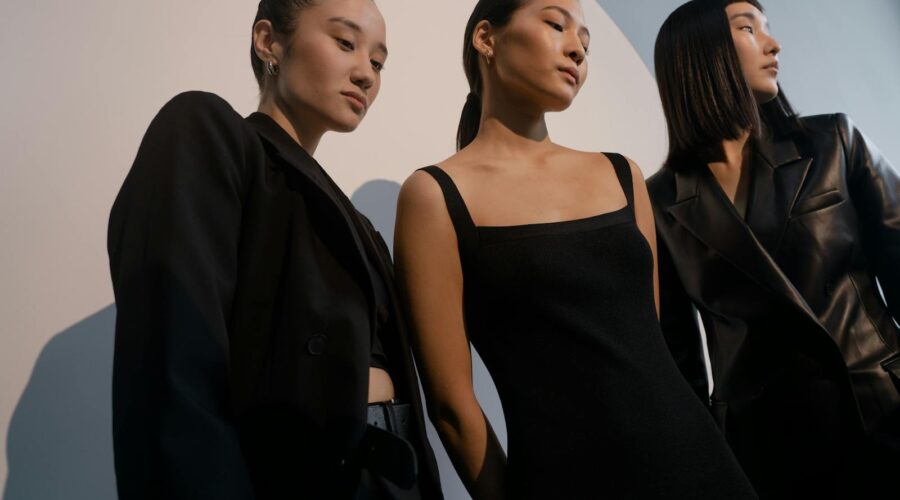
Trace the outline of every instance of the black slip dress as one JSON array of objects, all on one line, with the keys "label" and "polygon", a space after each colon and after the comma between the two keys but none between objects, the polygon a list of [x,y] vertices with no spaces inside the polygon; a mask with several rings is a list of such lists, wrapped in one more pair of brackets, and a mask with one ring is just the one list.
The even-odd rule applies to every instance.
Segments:
[{"label": "black slip dress", "polygon": [[627,206],[615,211],[578,220],[502,227],[476,227],[450,175],[434,165],[423,169],[439,182],[457,235],[464,282],[463,301],[466,333],[482,358],[495,383],[504,411],[508,433],[507,496],[513,499],[747,499],[758,498],[707,411],[681,375],[665,343],[654,308],[652,251],[635,222],[631,168],[622,155],[608,154],[627,199]]}]

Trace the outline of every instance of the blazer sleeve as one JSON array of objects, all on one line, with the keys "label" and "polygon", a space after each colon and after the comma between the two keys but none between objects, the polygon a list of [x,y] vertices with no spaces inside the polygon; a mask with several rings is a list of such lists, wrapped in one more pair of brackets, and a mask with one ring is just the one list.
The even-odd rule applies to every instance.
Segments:
[{"label": "blazer sleeve", "polygon": [[658,238],[657,244],[660,297],[660,323],[667,345],[681,372],[705,406],[709,406],[709,387],[703,351],[702,338],[698,325],[694,307],[681,282],[669,250],[663,238]]},{"label": "blazer sleeve", "polygon": [[243,120],[228,104],[214,95],[195,92],[179,95],[163,107],[148,128],[133,165],[114,204],[109,221],[108,248],[117,309],[113,382],[113,429],[116,472],[120,499],[249,499],[253,497],[250,477],[228,409],[229,345],[227,326],[235,286],[246,150]]},{"label": "blazer sleeve", "polygon": [[895,170],[868,139],[854,125],[846,115],[839,114],[836,121],[847,164],[849,189],[852,201],[859,214],[865,252],[882,288],[890,313],[895,320],[900,320],[900,178]]}]

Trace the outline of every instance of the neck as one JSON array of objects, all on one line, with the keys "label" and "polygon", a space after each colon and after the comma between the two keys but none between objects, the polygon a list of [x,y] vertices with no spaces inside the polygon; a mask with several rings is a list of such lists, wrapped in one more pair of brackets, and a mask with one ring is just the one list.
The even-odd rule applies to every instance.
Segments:
[{"label": "neck", "polygon": [[310,155],[314,155],[321,139],[325,131],[310,125],[315,123],[315,120],[303,119],[295,112],[289,112],[285,102],[269,92],[264,95],[259,104],[258,111],[269,116],[280,126]]},{"label": "neck", "polygon": [[723,141],[722,145],[725,156],[724,164],[728,167],[740,169],[744,162],[745,157],[747,153],[747,147],[750,136],[750,131],[745,131],[736,139]]},{"label": "neck", "polygon": [[506,156],[528,155],[551,144],[543,110],[536,110],[531,103],[518,100],[506,93],[486,89],[482,103],[482,113],[479,131],[473,143],[483,147],[488,146],[499,154]]}]

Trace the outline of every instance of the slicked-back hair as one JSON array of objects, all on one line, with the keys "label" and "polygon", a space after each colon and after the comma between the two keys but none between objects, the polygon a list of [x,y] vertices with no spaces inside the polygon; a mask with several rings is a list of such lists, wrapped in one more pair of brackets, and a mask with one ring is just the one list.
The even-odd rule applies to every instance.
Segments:
[{"label": "slicked-back hair", "polygon": [[764,132],[781,136],[790,135],[799,129],[798,117],[779,88],[779,97],[768,103],[758,106],[752,91],[743,74],[739,58],[735,48],[725,8],[732,3],[746,2],[763,11],[761,4],[755,0],[691,0],[676,9],[663,23],[656,41],[654,58],[657,81],[668,130],[669,150],[665,166],[675,169],[698,162],[706,163],[724,160],[723,141],[738,139],[746,130],[758,138]]},{"label": "slicked-back hair", "polygon": [[507,25],[515,12],[525,4],[528,0],[479,0],[473,10],[465,29],[463,49],[463,66],[469,85],[470,91],[462,111],[457,133],[457,150],[462,149],[474,140],[480,128],[482,105],[483,77],[479,64],[480,54],[473,45],[473,38],[476,27],[483,19],[489,22],[493,28],[501,28]]},{"label": "slicked-back hair", "polygon": [[[320,0],[260,0],[253,26],[261,20],[267,20],[271,22],[276,33],[287,35],[293,34],[297,17],[300,11],[316,4]],[[251,46],[250,51],[251,63],[260,91],[264,91],[266,78],[265,65],[256,53],[251,35]]]}]

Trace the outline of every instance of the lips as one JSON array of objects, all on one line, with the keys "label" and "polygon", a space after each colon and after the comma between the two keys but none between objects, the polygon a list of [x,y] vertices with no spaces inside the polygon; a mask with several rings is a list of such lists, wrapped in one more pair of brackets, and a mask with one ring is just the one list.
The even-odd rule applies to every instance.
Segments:
[{"label": "lips", "polygon": [[776,72],[780,71],[779,70],[779,65],[778,61],[775,61],[763,67],[764,70],[773,70]]},{"label": "lips", "polygon": [[569,67],[567,68],[560,68],[559,71],[566,75],[571,76],[572,80],[573,80],[573,84],[577,85],[579,81],[579,73],[577,69],[573,67]]},{"label": "lips", "polygon": [[368,103],[367,98],[363,95],[359,93],[350,91],[340,93],[349,99],[351,103],[355,104],[360,110],[364,110],[368,108]]}]

